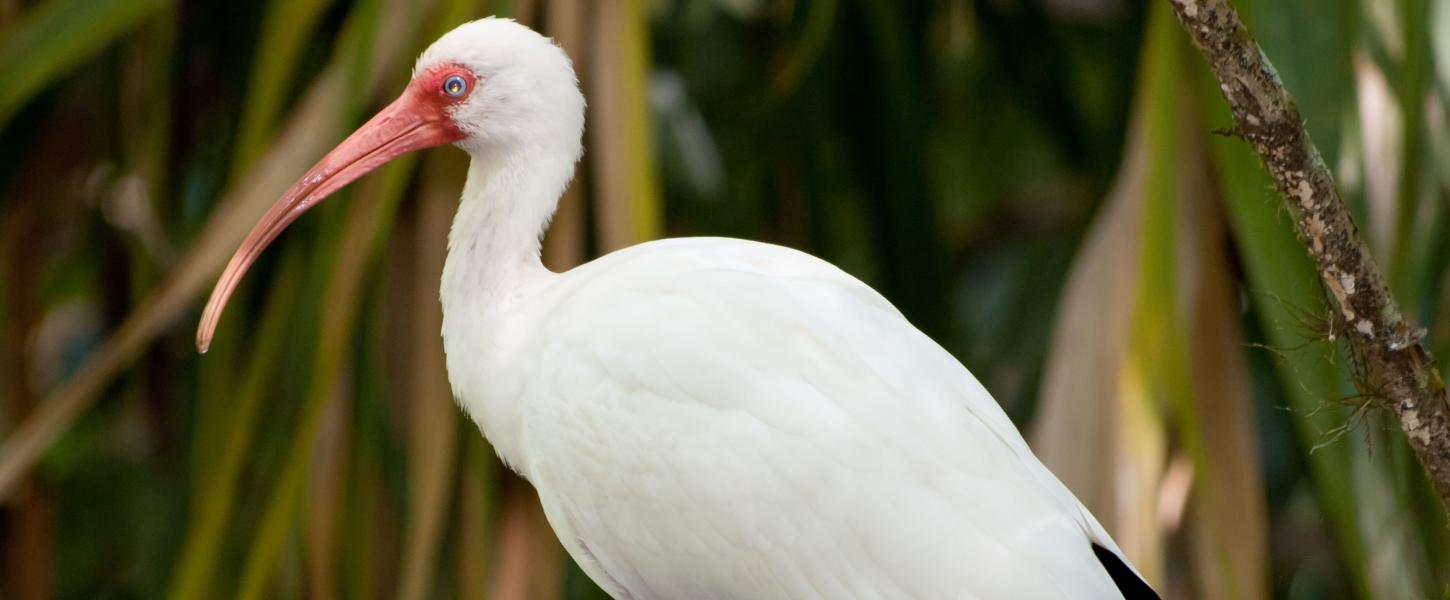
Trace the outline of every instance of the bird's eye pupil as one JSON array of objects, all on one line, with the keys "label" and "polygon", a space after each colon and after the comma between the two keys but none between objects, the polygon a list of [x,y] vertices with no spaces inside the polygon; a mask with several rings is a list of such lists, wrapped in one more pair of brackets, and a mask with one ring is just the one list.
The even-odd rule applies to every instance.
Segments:
[{"label": "bird's eye pupil", "polygon": [[462,97],[467,91],[468,85],[466,80],[461,75],[451,75],[444,80],[443,86],[443,90],[446,95],[453,97]]}]

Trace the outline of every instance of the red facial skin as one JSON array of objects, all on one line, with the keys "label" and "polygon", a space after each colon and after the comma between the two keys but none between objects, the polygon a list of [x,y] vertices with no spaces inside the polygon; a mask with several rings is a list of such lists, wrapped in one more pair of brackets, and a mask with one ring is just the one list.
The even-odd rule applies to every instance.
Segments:
[{"label": "red facial skin", "polygon": [[[341,188],[397,157],[412,151],[457,142],[466,137],[451,118],[448,108],[471,97],[477,83],[471,71],[458,65],[447,64],[433,67],[414,78],[400,97],[359,128],[303,175],[261,218],[232,257],[217,283],[203,313],[197,332],[197,349],[204,354],[208,348],[221,313],[245,272],[269,244],[289,225],[305,212]],[[465,91],[457,98],[444,92],[444,82],[456,74],[466,82]]]}]

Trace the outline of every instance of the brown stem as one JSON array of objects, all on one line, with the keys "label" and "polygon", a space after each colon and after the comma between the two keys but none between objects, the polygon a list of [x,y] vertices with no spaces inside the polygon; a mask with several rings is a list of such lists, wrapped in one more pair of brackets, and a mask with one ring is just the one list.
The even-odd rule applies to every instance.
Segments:
[{"label": "brown stem", "polygon": [[1254,146],[1295,218],[1296,229],[1339,312],[1344,337],[1365,372],[1360,391],[1379,406],[1394,411],[1412,447],[1446,506],[1450,510],[1450,413],[1443,382],[1430,352],[1420,343],[1425,332],[1407,324],[1359,233],[1328,169],[1302,125],[1299,110],[1268,61],[1227,0],[1168,0],[1184,29],[1207,60],[1232,111],[1237,133]]}]

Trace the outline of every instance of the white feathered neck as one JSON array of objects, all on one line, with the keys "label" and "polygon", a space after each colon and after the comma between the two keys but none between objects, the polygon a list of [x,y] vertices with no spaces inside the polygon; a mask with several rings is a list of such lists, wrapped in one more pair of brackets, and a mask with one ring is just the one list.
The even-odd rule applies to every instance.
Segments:
[{"label": "white feathered neck", "polygon": [[498,349],[509,341],[509,311],[554,277],[540,262],[541,238],[582,152],[584,104],[570,60],[552,41],[510,20],[489,18],[465,24],[439,39],[422,55],[416,68],[420,73],[438,64],[456,64],[470,69],[478,80],[470,100],[456,107],[451,116],[468,137],[457,144],[473,158],[448,240],[449,250],[439,291],[444,315],[442,331],[450,380],[456,398],[494,444],[500,454],[510,461],[518,431],[507,424],[515,422],[520,406],[490,387],[488,375],[502,359]]}]

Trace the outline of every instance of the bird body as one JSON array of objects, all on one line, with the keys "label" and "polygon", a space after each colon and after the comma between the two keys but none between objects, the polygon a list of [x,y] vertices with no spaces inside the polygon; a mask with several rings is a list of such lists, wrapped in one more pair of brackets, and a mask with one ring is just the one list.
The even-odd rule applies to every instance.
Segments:
[{"label": "bird body", "polygon": [[1099,523],[1037,459],[987,391],[955,358],[918,330],[872,288],[822,260],[780,246],[721,238],[688,238],[641,243],[557,275],[541,266],[538,241],[581,152],[583,100],[566,56],[548,40],[509,20],[485,19],[456,28],[423,53],[408,91],[309,172],[258,225],[224,273],[197,337],[203,349],[227,296],[255,255],[306,207],[390,157],[421,147],[454,142],[474,157],[453,227],[440,292],[448,369],[455,396],[505,462],[536,487],[549,522],[570,554],[595,581],[616,598],[1111,598],[1126,594],[1122,573],[1146,590]]},{"label": "bird body", "polygon": [[918,331],[874,290],[822,260],[777,246],[715,237],[658,241],[625,249],[565,273],[548,277],[509,303],[494,304],[500,327],[486,332],[492,344],[474,354],[461,349],[486,346],[447,337],[450,372],[474,372],[491,385],[458,389],[459,400],[515,469],[537,487],[548,518],[566,547],[593,578],[619,598],[782,598],[1115,597],[1117,590],[1092,553],[1091,543],[1113,547],[1111,539],[1061,484],[1043,468],[984,388],[954,358]]}]

